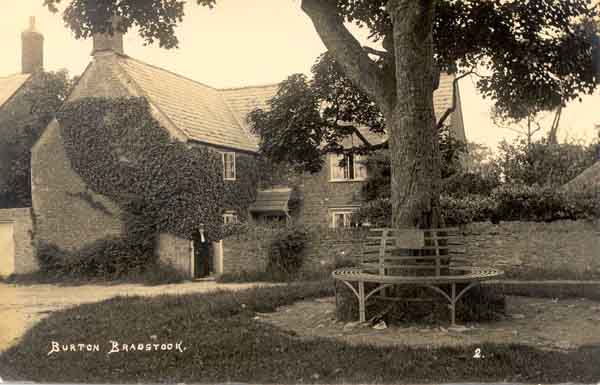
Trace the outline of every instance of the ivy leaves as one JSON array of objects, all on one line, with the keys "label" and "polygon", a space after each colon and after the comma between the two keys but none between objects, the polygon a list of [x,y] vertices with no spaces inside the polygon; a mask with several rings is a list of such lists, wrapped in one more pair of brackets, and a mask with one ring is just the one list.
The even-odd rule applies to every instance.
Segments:
[{"label": "ivy leaves", "polygon": [[221,159],[217,153],[208,149],[197,147],[190,148],[181,142],[171,140],[167,131],[152,117],[148,103],[144,98],[85,98],[66,104],[58,115],[66,150],[74,169],[94,192],[107,196],[121,207],[129,236],[133,237],[133,243],[144,243],[160,232],[167,232],[190,240],[201,224],[205,226],[207,238],[211,240],[220,240],[222,232],[222,220],[221,213],[225,188],[223,181]]}]

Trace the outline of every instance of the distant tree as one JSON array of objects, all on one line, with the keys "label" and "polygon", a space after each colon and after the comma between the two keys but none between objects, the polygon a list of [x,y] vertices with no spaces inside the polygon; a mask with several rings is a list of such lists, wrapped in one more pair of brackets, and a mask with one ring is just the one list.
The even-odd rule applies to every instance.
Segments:
[{"label": "distant tree", "polygon": [[493,163],[502,175],[505,183],[510,184],[520,184],[548,186],[560,186],[570,181],[594,163],[595,144],[585,145],[573,143],[550,144],[546,137],[528,144],[523,138],[510,143],[503,141],[499,146],[497,155]]},{"label": "distant tree", "polygon": [[31,149],[41,134],[43,130],[51,121],[67,97],[73,82],[66,71],[57,72],[41,72],[34,74],[23,92],[20,102],[28,106],[30,114],[29,118],[18,121],[2,122],[10,127],[0,127],[0,132],[5,132],[9,130],[14,134],[9,139],[6,147],[10,149],[10,171],[6,186],[0,186],[0,196],[4,196],[4,201],[11,202],[11,206],[22,207],[31,206],[31,172],[30,167]]},{"label": "distant tree", "polygon": [[[496,108],[504,114],[517,118],[534,107],[538,110],[551,110],[583,93],[592,93],[597,81],[594,59],[598,49],[596,17],[598,8],[588,0],[557,1],[553,0],[301,0],[301,8],[310,18],[323,43],[348,78],[376,104],[383,115],[388,130],[391,161],[391,196],[394,227],[426,227],[440,225],[441,156],[439,147],[438,130],[433,111],[433,93],[439,82],[439,71],[454,69],[466,74],[481,66],[488,70],[478,81],[477,86],[484,95],[495,99]],[[134,25],[138,26],[140,35],[150,43],[157,40],[162,47],[176,47],[175,27],[183,19],[185,2],[181,0],[72,0],[65,9],[64,18],[78,38],[113,29],[110,20],[113,15],[123,16],[117,28],[123,31]],[[369,28],[371,40],[381,41],[382,49],[364,48],[348,29],[345,23],[353,23]],[[203,6],[213,7],[218,0],[196,0]],[[43,0],[50,9],[55,9],[60,0]],[[313,135],[298,138],[298,146],[302,140],[315,141]]]}]

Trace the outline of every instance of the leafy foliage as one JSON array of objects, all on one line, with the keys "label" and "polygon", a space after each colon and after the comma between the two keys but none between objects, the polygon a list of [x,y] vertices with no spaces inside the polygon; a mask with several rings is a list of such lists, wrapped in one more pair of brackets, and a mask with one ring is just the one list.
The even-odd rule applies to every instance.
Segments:
[{"label": "leafy foliage", "polygon": [[[436,2],[434,27],[435,58],[440,69],[469,69],[482,67],[486,70],[476,85],[485,95],[496,100],[496,107],[506,115],[521,117],[533,110],[550,110],[575,98],[580,94],[592,92],[600,72],[599,42],[596,22],[598,6],[593,6],[590,0],[555,1],[551,0],[511,0],[507,1],[446,0]],[[161,47],[172,48],[178,45],[174,27],[183,21],[185,1],[176,0],[103,0],[71,0],[63,14],[64,20],[78,38],[87,38],[95,32],[111,31],[113,27],[109,20],[113,14],[122,17],[117,29],[126,30],[134,26],[138,28],[140,36],[148,43],[158,42]],[[383,40],[384,49],[391,53],[392,19],[386,10],[387,0],[336,0],[337,16],[348,22],[367,27],[373,40]],[[44,0],[44,4],[56,13],[59,0]],[[199,5],[213,7],[217,0],[196,0]]]},{"label": "leafy foliage", "polygon": [[503,175],[505,183],[512,184],[518,183],[530,185],[536,184],[557,186],[567,183],[594,163],[596,146],[569,143],[551,144],[544,139],[529,144],[523,139],[510,144],[503,140],[499,147],[499,153],[493,162],[499,173]]},{"label": "leafy foliage", "polygon": [[187,146],[181,142],[171,140],[168,133],[151,115],[147,101],[142,98],[119,98],[115,99],[85,98],[67,104],[58,114],[67,153],[74,169],[83,179],[91,190],[108,197],[119,205],[123,212],[128,235],[134,239],[133,245],[151,242],[155,233],[168,232],[190,240],[201,224],[205,226],[207,240],[217,240],[221,238],[221,215],[222,201],[225,190],[220,156],[208,149]]},{"label": "leafy foliage", "polygon": [[[320,171],[324,163],[324,153],[341,153],[370,154],[378,159],[382,157],[389,160],[389,155],[384,151],[384,155],[373,155],[386,148],[388,143],[384,140],[385,124],[383,116],[376,104],[347,78],[330,54],[322,54],[312,68],[311,80],[302,74],[294,74],[280,84],[277,94],[268,103],[267,110],[257,109],[251,112],[248,118],[254,128],[254,132],[261,137],[260,150],[263,155],[274,163],[289,164],[301,171],[316,172]],[[465,145],[453,136],[449,126],[443,125],[439,132],[440,148],[444,164],[442,175],[446,177],[456,172],[459,167],[461,154],[465,152]],[[376,160],[370,164],[377,175],[380,163]],[[387,169],[381,171],[383,178],[390,178],[389,163]],[[349,143],[348,136],[353,136],[352,141],[359,144]],[[377,143],[372,143],[374,137]]]},{"label": "leafy foliage", "polygon": [[26,108],[27,118],[15,113],[16,118],[2,119],[0,123],[0,131],[4,133],[2,161],[9,164],[8,178],[5,185],[0,186],[0,201],[6,202],[9,207],[26,207],[31,206],[31,174],[30,170],[31,148],[41,134],[43,130],[50,122],[66,98],[73,83],[66,71],[58,72],[40,72],[33,74],[31,79],[15,102],[19,104],[16,108]]},{"label": "leafy foliage", "polygon": [[283,231],[277,232],[270,245],[268,256],[267,272],[272,273],[286,277],[292,277],[297,274],[304,261],[304,256],[303,252],[308,239],[308,235],[306,231],[300,228],[292,227],[294,228],[288,228]]},{"label": "leafy foliage", "polygon": [[474,172],[460,172],[448,178],[443,181],[442,190],[443,193],[449,196],[461,197],[467,195],[489,195],[494,189],[500,185],[499,174],[485,174]]},{"label": "leafy foliage", "polygon": [[[472,194],[461,196],[442,195],[440,200],[442,209],[442,216],[446,225],[452,226],[484,221],[490,221],[495,224],[501,221],[526,221],[545,222],[567,219],[573,220],[582,219],[595,219],[600,218],[600,194],[594,191],[577,193],[564,191],[549,187],[517,185],[503,185],[494,189],[490,195],[482,195]],[[368,222],[373,225],[390,227],[391,223],[391,203],[389,199],[382,198],[368,202],[355,213],[355,221],[362,223]]]}]

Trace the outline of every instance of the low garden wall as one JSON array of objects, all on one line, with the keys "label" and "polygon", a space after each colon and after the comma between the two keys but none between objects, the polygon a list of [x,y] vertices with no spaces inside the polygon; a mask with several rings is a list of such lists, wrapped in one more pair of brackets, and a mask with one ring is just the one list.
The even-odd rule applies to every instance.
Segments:
[{"label": "low garden wall", "polygon": [[544,278],[550,278],[549,273],[566,271],[584,276],[589,273],[600,274],[600,222],[562,220],[547,223],[543,222],[502,222],[497,225],[487,222],[470,224],[466,228],[467,255],[476,265],[495,267],[504,270],[537,272],[542,271],[546,272]]},{"label": "low garden wall", "polygon": [[2,269],[0,275],[7,276],[11,274],[23,274],[32,272],[37,270],[38,266],[34,251],[33,240],[33,230],[31,208],[0,209],[0,238],[1,246],[0,254]]},{"label": "low garden wall", "polygon": [[[330,268],[341,261],[348,260],[360,255],[361,244],[366,234],[365,230],[350,229],[346,230],[333,229],[317,226],[307,230],[309,240],[306,244],[304,252],[304,263],[301,270],[306,271],[316,271],[326,268]],[[267,265],[269,248],[276,232],[276,229],[260,228],[255,228],[246,233],[229,237],[223,241],[223,263],[224,273],[231,273],[265,271]]]},{"label": "low garden wall", "polygon": [[192,260],[191,256],[192,252],[191,244],[190,240],[181,238],[171,234],[165,233],[161,233],[158,237],[155,252],[161,262],[171,265],[178,271],[191,278],[192,276]]},{"label": "low garden wall", "polygon": [[[464,227],[468,258],[476,265],[495,267],[504,270],[523,270],[566,271],[577,273],[593,272],[600,275],[600,222],[576,221],[563,220],[548,223],[540,222],[502,222],[496,225],[488,222],[475,222]],[[304,264],[302,270],[317,271],[334,266],[345,261],[349,261],[361,254],[361,245],[367,232],[362,229],[351,229],[341,230],[325,228],[313,228],[308,230],[309,239],[304,250]],[[223,241],[223,264],[225,273],[264,271],[266,267],[269,247],[272,240],[273,231],[253,229],[247,233],[228,238]]]}]

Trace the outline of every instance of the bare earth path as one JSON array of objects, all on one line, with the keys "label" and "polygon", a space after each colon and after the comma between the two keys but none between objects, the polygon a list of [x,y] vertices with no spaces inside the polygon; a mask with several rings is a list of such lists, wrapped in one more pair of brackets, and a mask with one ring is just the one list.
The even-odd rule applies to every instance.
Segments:
[{"label": "bare earth path", "polygon": [[210,281],[202,281],[177,284],[154,286],[144,286],[139,284],[99,285],[69,286],[60,286],[47,284],[20,286],[0,283],[0,352],[13,345],[33,325],[51,312],[85,303],[97,302],[120,295],[138,295],[153,296],[165,294],[177,294],[200,293],[218,290],[239,290],[257,286],[256,284],[220,284]]},{"label": "bare earth path", "polygon": [[544,349],[567,350],[590,344],[600,344],[600,303],[586,299],[574,299],[554,300],[547,298],[538,298],[507,296],[508,316],[506,320],[488,323],[462,325],[473,328],[461,332],[448,330],[448,325],[436,326],[389,327],[383,330],[375,330],[371,327],[335,321],[334,316],[335,305],[334,298],[328,298],[301,302],[281,308],[276,313],[259,314],[259,320],[266,322],[293,333],[300,338],[317,336],[337,338],[352,344],[368,343],[382,346],[389,345],[408,345],[416,347],[435,347],[439,346],[476,345],[486,342],[524,344]]}]

